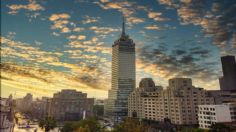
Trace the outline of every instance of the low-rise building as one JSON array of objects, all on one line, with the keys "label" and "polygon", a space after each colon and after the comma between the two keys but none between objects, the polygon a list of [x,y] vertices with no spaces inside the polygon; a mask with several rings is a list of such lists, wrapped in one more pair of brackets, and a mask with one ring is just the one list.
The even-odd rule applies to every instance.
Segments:
[{"label": "low-rise building", "polygon": [[143,119],[158,121],[162,121],[166,118],[170,119],[172,123],[179,125],[190,125],[197,124],[198,122],[197,110],[197,106],[203,104],[214,104],[214,99],[208,95],[206,91],[202,88],[197,88],[192,85],[192,80],[188,78],[174,78],[169,80],[169,85],[167,89],[157,88],[154,86],[150,87],[144,86],[145,88],[140,87],[136,89],[130,94],[129,99],[128,107],[129,111],[129,117],[137,117]]},{"label": "low-rise building", "polygon": [[204,129],[208,129],[213,125],[211,124],[220,123],[227,123],[236,121],[236,104],[230,103],[226,104],[210,105],[199,105],[198,108],[198,115],[199,127]]},{"label": "low-rise building", "polygon": [[49,101],[50,103],[48,107],[48,111],[49,115],[50,116],[54,117],[56,120],[61,121],[79,120],[83,118],[89,117],[93,115],[93,111],[94,99],[92,98],[87,98],[87,94],[85,93],[79,92],[75,90],[71,90],[67,89],[69,90],[63,90],[60,92],[54,94],[52,99]]},{"label": "low-rise building", "polygon": [[214,103],[216,104],[229,103],[236,102],[236,91],[231,91],[215,90],[211,90],[207,91],[209,95],[210,96],[214,98]]}]

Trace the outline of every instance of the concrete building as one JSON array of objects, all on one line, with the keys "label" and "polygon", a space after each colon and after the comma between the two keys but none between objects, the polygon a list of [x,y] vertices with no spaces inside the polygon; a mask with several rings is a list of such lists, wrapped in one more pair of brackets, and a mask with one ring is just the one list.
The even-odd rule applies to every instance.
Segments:
[{"label": "concrete building", "polygon": [[236,91],[236,64],[235,57],[233,56],[224,56],[222,57],[221,58],[222,67],[223,73],[223,78],[222,76],[219,80],[220,84],[220,88],[221,90],[230,91]]},{"label": "concrete building", "polygon": [[[142,88],[138,88],[131,93],[129,97],[129,117],[137,117],[143,119],[158,121],[162,121],[166,118],[170,119],[172,123],[179,125],[192,125],[198,123],[197,112],[197,106],[201,104],[214,104],[214,99],[208,95],[206,91],[202,88],[197,88],[192,85],[192,80],[188,78],[175,78],[169,80],[169,86],[167,86],[167,89],[158,88],[156,89],[153,87],[150,91],[143,91]],[[135,107],[134,104],[138,104]],[[141,107],[136,108],[140,105]]]},{"label": "concrete building", "polygon": [[163,89],[161,86],[156,86],[154,82],[151,78],[144,78],[140,81],[139,86],[139,87],[134,90],[130,95],[128,99],[128,115],[129,117],[133,117],[142,119],[144,113],[143,108],[145,105],[143,101],[143,98],[146,96],[150,96],[154,94],[157,94],[158,89],[159,91]]},{"label": "concrete building", "polygon": [[94,105],[104,106],[104,100],[102,99],[97,99],[94,101]]},{"label": "concrete building", "polygon": [[31,93],[27,93],[23,98],[16,99],[16,109],[21,112],[24,113],[28,113],[26,112],[32,111],[32,109],[33,95]]},{"label": "concrete building", "polygon": [[123,20],[123,24],[122,33],[119,39],[115,41],[113,45],[112,46],[112,87],[108,92],[108,99],[106,102],[105,111],[105,115],[106,115],[110,118],[115,121],[120,121],[123,117],[127,117],[128,113],[128,97],[135,87],[135,44],[132,39],[131,40],[127,34],[126,36],[125,29],[125,24]]},{"label": "concrete building", "polygon": [[48,108],[47,110],[49,103],[48,105],[50,98],[48,97],[42,97],[41,99],[37,99],[34,101],[32,103],[31,113],[33,118],[39,119],[48,115],[48,110],[47,112]]},{"label": "concrete building", "polygon": [[67,89],[69,90],[63,90],[60,92],[54,94],[52,99],[49,102],[48,110],[49,116],[55,117],[54,118],[58,121],[64,121],[79,120],[83,118],[84,118],[84,116],[88,117],[93,116],[93,111],[94,99],[92,98],[87,98],[87,94],[86,93],[78,92],[75,90],[71,90]]},{"label": "concrete building", "polygon": [[236,121],[236,104],[228,103],[229,104],[212,105],[199,105],[198,108],[198,115],[199,127],[204,129],[208,129],[210,128],[212,124],[219,123],[225,123],[232,122]]},{"label": "concrete building", "polygon": [[236,102],[236,92],[231,91],[215,90],[210,90],[206,92],[210,95],[208,96],[210,96],[214,98],[214,104],[230,103],[235,102]]},{"label": "concrete building", "polygon": [[94,116],[99,117],[103,117],[104,115],[104,100],[102,99],[96,99],[94,103],[94,109],[93,107],[94,112]]},{"label": "concrete building", "polygon": [[10,98],[0,98],[0,131],[3,132],[13,132],[14,126],[15,125],[14,120],[15,103],[15,102],[12,98],[12,96],[8,97]]}]

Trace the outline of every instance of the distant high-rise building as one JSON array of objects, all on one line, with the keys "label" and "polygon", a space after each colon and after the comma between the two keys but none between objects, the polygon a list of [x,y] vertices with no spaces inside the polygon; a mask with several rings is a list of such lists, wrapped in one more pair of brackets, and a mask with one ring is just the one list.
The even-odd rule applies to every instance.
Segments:
[{"label": "distant high-rise building", "polygon": [[16,109],[21,112],[27,112],[32,110],[33,95],[31,93],[27,93],[22,99],[17,99],[16,102]]},{"label": "distant high-rise building", "polygon": [[232,91],[236,91],[236,64],[235,57],[233,56],[223,56],[225,57],[221,57],[222,68],[223,72],[223,78],[222,76],[219,80],[220,84],[220,88],[221,90]]},{"label": "distant high-rise building", "polygon": [[109,89],[108,96],[108,100],[106,101],[105,110],[105,114],[110,117],[114,120],[117,121],[127,116],[128,108],[128,97],[135,87],[135,44],[132,39],[131,40],[127,34],[126,36],[125,29],[125,24],[123,19],[123,21],[122,32],[120,38],[113,43],[112,48],[112,87],[110,91]]}]

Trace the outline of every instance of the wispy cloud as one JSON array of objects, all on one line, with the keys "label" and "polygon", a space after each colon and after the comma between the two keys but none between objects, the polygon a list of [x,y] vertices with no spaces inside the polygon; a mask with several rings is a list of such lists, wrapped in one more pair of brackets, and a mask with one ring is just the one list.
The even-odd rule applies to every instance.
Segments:
[{"label": "wispy cloud", "polygon": [[116,2],[112,1],[114,2],[105,1],[101,1],[99,2],[93,2],[98,5],[102,8],[106,10],[110,9],[114,9],[119,11],[120,12],[126,17],[127,22],[131,27],[134,23],[135,24],[143,23],[145,21],[144,18],[141,18],[134,15],[137,13],[137,10],[144,10],[147,8],[145,7],[137,5],[135,2],[122,1],[124,2],[118,1]]},{"label": "wispy cloud", "polygon": [[62,55],[61,53],[57,52],[49,52],[43,51],[36,47],[33,47],[26,43],[23,43],[18,41],[14,41],[4,37],[1,37],[1,56],[4,57],[14,58],[19,57],[19,59],[27,60],[28,61],[33,62],[37,61],[39,63],[49,62],[54,61],[58,61],[59,59],[58,57]]},{"label": "wispy cloud", "polygon": [[95,17],[87,16],[87,15],[83,18],[86,19],[82,21],[82,24],[86,24],[99,22],[101,19],[101,17]]},{"label": "wispy cloud", "polygon": [[[9,86],[12,88],[14,88],[18,91],[29,91],[33,93],[37,93],[41,95],[47,95],[47,96],[51,95],[57,91],[62,89],[69,88],[76,89],[89,93],[90,95],[94,95],[94,92],[102,93],[101,90],[102,91],[106,89],[96,89],[99,88],[98,86],[94,87],[94,84],[99,83],[96,79],[89,75],[77,75],[69,74],[61,72],[45,69],[29,66],[24,65],[20,65],[12,63],[4,63],[0,65],[2,70],[3,68],[3,72],[1,73],[1,77],[2,85]],[[85,72],[95,71],[90,68],[91,69],[84,69],[84,73]],[[102,98],[103,95],[98,95]],[[104,91],[103,93],[103,94],[106,92]]]},{"label": "wispy cloud", "polygon": [[144,29],[153,30],[161,30],[161,28],[156,25],[150,25],[143,28],[146,28]]},{"label": "wispy cloud", "polygon": [[148,17],[152,19],[157,22],[166,21],[170,19],[166,18],[163,17],[161,12],[157,12],[152,11],[148,12]]},{"label": "wispy cloud", "polygon": [[80,32],[84,30],[84,28],[80,27],[76,27],[72,30],[75,32]]},{"label": "wispy cloud", "polygon": [[111,27],[105,27],[91,26],[89,29],[95,32],[96,34],[101,35],[107,35],[113,32],[116,32],[121,31],[117,28]]},{"label": "wispy cloud", "polygon": [[46,9],[35,1],[37,0],[29,0],[29,3],[25,5],[20,4],[16,4],[8,5],[8,8],[11,10],[7,13],[12,14],[16,14],[20,11],[19,10],[36,11],[44,10]]},{"label": "wispy cloud", "polygon": [[70,15],[65,13],[60,13],[62,14],[52,14],[49,19],[51,21],[56,21],[60,19],[69,19],[70,17]]},{"label": "wispy cloud", "polygon": [[[17,63],[13,63],[4,59],[0,69],[4,69],[1,78],[9,84],[16,84],[16,90],[18,85],[27,86],[29,88],[33,88],[37,90],[43,90],[46,92],[54,91],[56,90],[70,87],[71,88],[79,88],[83,91],[87,89],[102,90],[107,90],[110,84],[105,80],[109,80],[109,75],[105,76],[98,76],[102,74],[107,74],[107,71],[104,71],[108,65],[107,66],[108,60],[97,55],[94,53],[99,53],[103,54],[106,49],[102,46],[91,46],[79,47],[87,50],[72,49],[74,50],[66,50],[64,53],[44,51],[40,49],[35,47],[29,46],[29,44],[17,41],[14,41],[4,37],[1,37],[2,46],[2,57],[6,58],[11,58],[26,61],[25,66]],[[69,58],[78,60],[77,64],[74,64],[66,62],[62,62],[60,58],[65,53],[69,54]],[[68,69],[63,71],[48,70],[47,65],[51,67],[62,67]],[[94,44],[98,42],[97,38],[93,37],[90,41]],[[78,36],[79,40],[85,36]]]},{"label": "wispy cloud", "polygon": [[71,30],[68,26],[70,23],[68,19],[70,18],[70,15],[66,13],[62,13],[60,14],[52,14],[49,18],[49,20],[53,22],[53,25],[50,27],[53,29],[60,29],[61,33],[67,33],[71,32]]},{"label": "wispy cloud", "polygon": [[145,21],[144,18],[132,17],[127,17],[126,22],[127,20],[128,24],[134,24],[143,23]]}]

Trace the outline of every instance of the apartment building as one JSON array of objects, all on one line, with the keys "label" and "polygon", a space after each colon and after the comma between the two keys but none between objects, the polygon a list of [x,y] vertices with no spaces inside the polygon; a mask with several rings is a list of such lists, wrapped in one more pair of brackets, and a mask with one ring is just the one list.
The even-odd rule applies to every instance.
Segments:
[{"label": "apartment building", "polygon": [[129,117],[134,117],[151,120],[158,121],[162,121],[166,118],[169,118],[174,124],[181,125],[190,125],[197,124],[198,122],[197,110],[197,106],[203,104],[214,104],[214,99],[208,95],[208,93],[202,88],[197,88],[192,85],[192,80],[188,78],[174,78],[169,80],[169,86],[165,89],[153,87],[152,88],[148,87],[146,88],[140,87],[138,88],[130,94],[128,103],[129,105]]},{"label": "apartment building", "polygon": [[204,129],[208,129],[213,125],[211,124],[220,123],[225,123],[232,122],[236,121],[236,103],[228,103],[228,104],[210,105],[199,105],[198,108],[198,113],[199,127]]},{"label": "apartment building", "polygon": [[134,90],[130,95],[128,99],[128,116],[131,117],[141,118],[145,115],[143,115],[144,111],[143,107],[145,106],[143,100],[144,102],[143,97],[144,97],[156,94],[159,93],[156,91],[159,91],[163,89],[161,86],[155,86],[155,85],[154,81],[150,78],[144,78],[140,81],[139,86],[139,87]]}]

